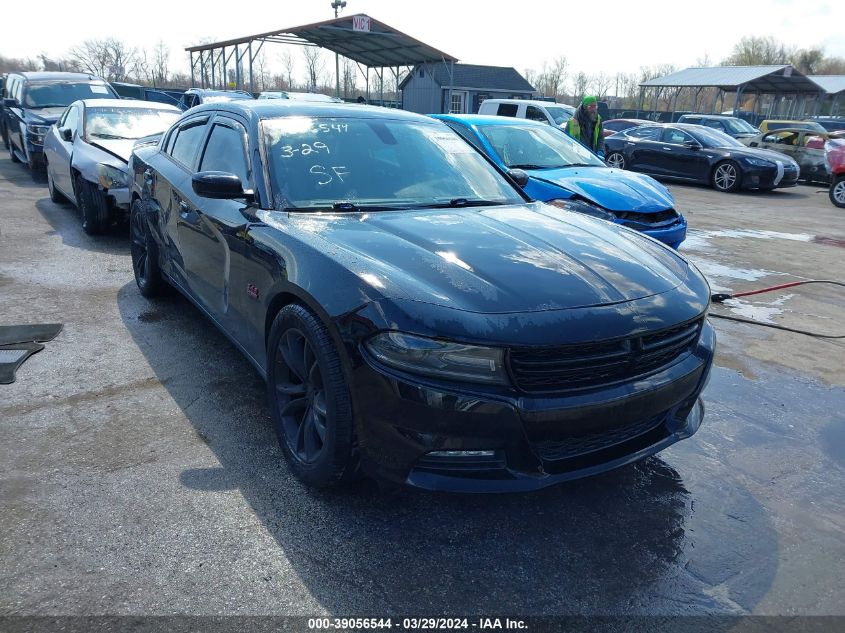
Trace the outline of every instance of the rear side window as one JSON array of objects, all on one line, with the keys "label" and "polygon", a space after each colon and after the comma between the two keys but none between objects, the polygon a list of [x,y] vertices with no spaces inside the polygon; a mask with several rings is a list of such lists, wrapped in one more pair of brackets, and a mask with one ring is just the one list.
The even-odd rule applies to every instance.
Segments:
[{"label": "rear side window", "polygon": [[244,133],[226,125],[214,124],[200,164],[200,171],[221,171],[235,174],[240,178],[243,185],[247,187],[250,180],[243,141]]},{"label": "rear side window", "polygon": [[725,131],[725,124],[720,120],[709,119],[704,121],[704,125],[708,127],[720,130]]},{"label": "rear side window", "polygon": [[499,104],[497,113],[499,116],[503,116],[516,117],[518,110],[518,105],[514,104]]},{"label": "rear side window", "polygon": [[179,128],[169,153],[176,160],[189,169],[193,168],[200,145],[206,130],[206,125],[207,119],[202,119],[197,121],[193,121]]},{"label": "rear side window", "polygon": [[660,138],[662,128],[651,126],[640,126],[627,131],[628,136],[642,140],[658,141]]},{"label": "rear side window", "polygon": [[541,109],[534,106],[528,105],[526,111],[526,119],[547,123],[548,120],[545,114]]}]

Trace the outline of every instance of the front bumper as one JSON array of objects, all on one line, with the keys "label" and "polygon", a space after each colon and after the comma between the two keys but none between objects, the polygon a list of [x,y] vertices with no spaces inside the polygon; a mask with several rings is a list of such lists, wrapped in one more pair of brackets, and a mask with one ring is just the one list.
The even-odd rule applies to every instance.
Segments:
[{"label": "front bumper", "polygon": [[353,372],[352,388],[356,396],[356,428],[362,467],[369,475],[426,489],[465,492],[531,491],[564,481],[600,473],[649,456],[696,432],[704,414],[700,396],[709,376],[715,345],[715,332],[706,322],[696,347],[684,357],[654,373],[629,382],[561,396],[534,396],[515,392],[469,391],[392,373],[365,357]]},{"label": "front bumper", "polygon": [[666,244],[671,247],[677,250],[681,243],[685,240],[687,232],[687,222],[683,220],[667,227],[647,229],[642,230],[643,233]]},{"label": "front bumper", "polygon": [[753,189],[762,188],[766,189],[791,187],[797,185],[799,176],[799,170],[790,166],[785,166],[782,176],[774,168],[758,168],[756,167],[748,169],[743,173],[742,184],[742,189]]}]

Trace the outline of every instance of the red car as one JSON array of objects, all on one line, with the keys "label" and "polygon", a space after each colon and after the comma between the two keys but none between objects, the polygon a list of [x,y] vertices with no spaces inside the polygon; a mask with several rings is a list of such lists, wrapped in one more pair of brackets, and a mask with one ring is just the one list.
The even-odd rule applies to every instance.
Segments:
[{"label": "red car", "polygon": [[832,203],[836,206],[841,208],[845,208],[845,139],[831,139],[825,145],[825,157],[831,176],[831,184],[829,192],[829,196]]}]

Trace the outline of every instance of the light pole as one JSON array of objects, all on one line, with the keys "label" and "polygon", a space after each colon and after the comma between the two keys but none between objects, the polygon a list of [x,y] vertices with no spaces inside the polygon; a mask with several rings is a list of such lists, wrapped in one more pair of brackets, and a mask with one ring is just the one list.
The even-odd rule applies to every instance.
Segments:
[{"label": "light pole", "polygon": [[[339,13],[347,4],[346,0],[333,0],[331,6],[334,10],[335,18],[337,18]],[[339,54],[335,51],[336,63],[336,97],[340,98],[340,89],[339,66]]]}]

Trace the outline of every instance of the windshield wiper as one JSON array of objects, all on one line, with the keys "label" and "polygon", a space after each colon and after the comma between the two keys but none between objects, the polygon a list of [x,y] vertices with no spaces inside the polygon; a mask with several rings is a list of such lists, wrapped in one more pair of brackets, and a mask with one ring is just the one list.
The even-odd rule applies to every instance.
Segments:
[{"label": "windshield wiper", "polygon": [[548,165],[526,164],[515,164],[507,166],[510,169],[549,169],[554,168]]},{"label": "windshield wiper", "polygon": [[108,140],[130,140],[130,137],[123,136],[110,134],[106,133],[95,133],[91,135],[91,136]]},{"label": "windshield wiper", "polygon": [[40,109],[52,107],[65,107],[68,105],[66,104],[54,104],[50,103],[52,104],[45,104],[41,105],[31,106],[32,109]]},{"label": "windshield wiper", "polygon": [[492,206],[510,204],[506,201],[494,200],[459,198],[455,198],[445,202],[437,202],[429,204],[424,204],[415,205],[416,208],[464,208],[469,207]]},{"label": "windshield wiper", "polygon": [[589,164],[585,163],[571,163],[573,164],[563,165],[559,166],[562,168],[577,167],[593,167],[604,166],[602,165],[597,165],[593,163]]}]

